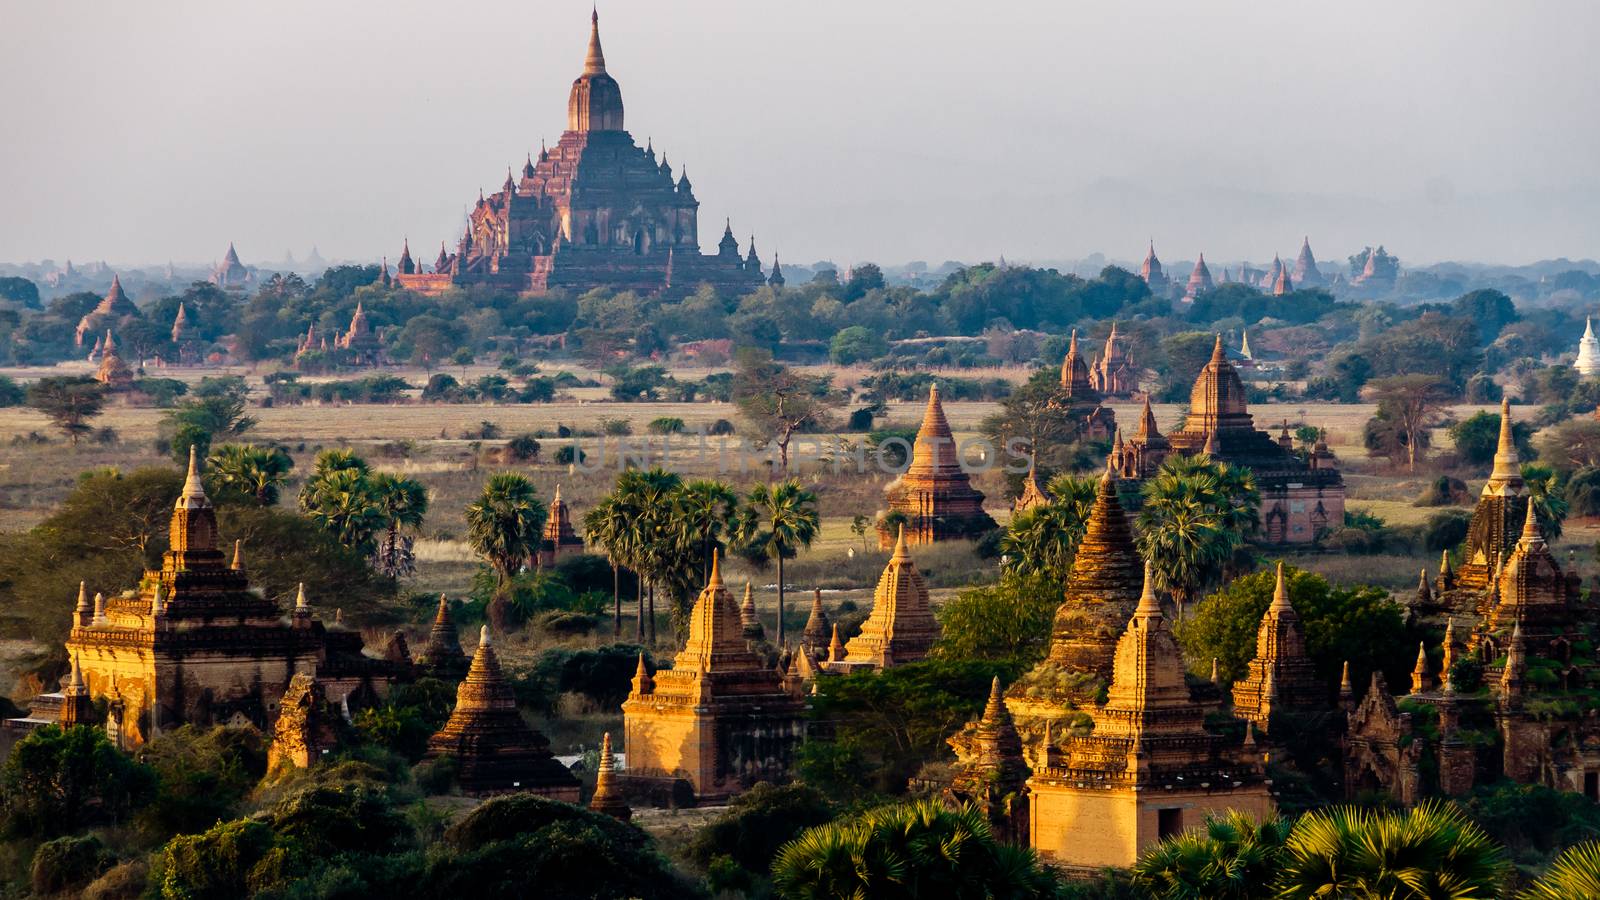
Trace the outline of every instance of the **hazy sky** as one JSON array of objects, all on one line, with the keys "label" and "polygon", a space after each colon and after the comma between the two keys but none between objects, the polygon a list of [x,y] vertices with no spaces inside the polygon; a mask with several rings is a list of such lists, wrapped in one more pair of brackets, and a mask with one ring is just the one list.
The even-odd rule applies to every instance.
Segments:
[{"label": "hazy sky", "polygon": [[[702,203],[701,244],[711,247],[726,214],[742,240],[754,230],[760,251],[799,262],[1079,258],[1095,251],[1134,260],[1152,235],[1163,258],[1264,259],[1295,252],[1304,233],[1324,259],[1381,241],[1408,263],[1467,258],[1499,262],[1600,255],[1600,2],[1565,2],[1066,2],[604,0],[599,9],[608,68],[622,85],[629,131],[687,167]],[[426,259],[459,234],[467,203],[564,126],[566,97],[585,50],[590,0],[462,3],[287,0],[270,3],[7,2],[0,10],[0,260],[105,258],[116,264],[215,260],[233,239],[246,262],[272,262],[317,245],[325,257],[396,257],[405,234]]]}]

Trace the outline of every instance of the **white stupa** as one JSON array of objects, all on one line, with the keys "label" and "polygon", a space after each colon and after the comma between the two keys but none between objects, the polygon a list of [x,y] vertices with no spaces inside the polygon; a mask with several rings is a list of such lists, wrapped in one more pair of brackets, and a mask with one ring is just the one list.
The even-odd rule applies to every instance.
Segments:
[{"label": "white stupa", "polygon": [[1600,341],[1594,333],[1591,319],[1586,320],[1586,330],[1579,343],[1578,353],[1574,366],[1579,375],[1586,378],[1600,376]]}]

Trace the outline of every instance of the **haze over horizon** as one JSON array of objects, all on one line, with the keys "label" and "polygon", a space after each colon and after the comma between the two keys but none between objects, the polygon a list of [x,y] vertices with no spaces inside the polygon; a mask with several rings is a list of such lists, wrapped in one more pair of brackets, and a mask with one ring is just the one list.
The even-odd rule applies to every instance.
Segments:
[{"label": "haze over horizon", "polygon": [[[1600,71],[1589,38],[1600,31],[1600,6],[1572,2],[1528,7],[1488,2],[1351,3],[1314,16],[1303,6],[1158,1],[1140,5],[1020,3],[991,11],[957,2],[651,4],[625,0],[599,7],[607,67],[621,84],[630,132],[688,170],[701,203],[701,245],[711,247],[727,215],[742,244],[753,230],[763,260],[925,260],[1138,258],[1152,236],[1163,259],[1263,260],[1295,254],[1303,234],[1327,261],[1381,242],[1410,265],[1446,260],[1521,263],[1553,257],[1594,258],[1600,237]],[[564,128],[567,92],[584,56],[590,3],[487,3],[462,11],[414,0],[377,5],[292,1],[266,6],[172,2],[150,7],[34,3],[9,9],[0,36],[0,77],[9,84],[10,141],[0,142],[0,261],[108,259],[120,265],[215,260],[232,240],[247,263],[268,264],[316,245],[325,258],[394,259],[405,236],[422,259],[458,236],[470,201]]]}]

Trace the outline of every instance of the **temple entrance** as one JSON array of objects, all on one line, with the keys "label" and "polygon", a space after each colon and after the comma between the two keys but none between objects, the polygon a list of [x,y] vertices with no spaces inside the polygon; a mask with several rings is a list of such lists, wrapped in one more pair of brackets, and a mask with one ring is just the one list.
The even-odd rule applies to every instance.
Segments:
[{"label": "temple entrance", "polygon": [[1600,801],[1600,773],[1590,771],[1584,774],[1583,792],[1586,797],[1592,801]]},{"label": "temple entrance", "polygon": [[633,237],[633,252],[637,255],[642,255],[644,252],[645,240],[643,230],[635,230]]},{"label": "temple entrance", "polygon": [[1180,835],[1183,831],[1183,812],[1181,808],[1163,808],[1158,810],[1158,838],[1162,840]]}]

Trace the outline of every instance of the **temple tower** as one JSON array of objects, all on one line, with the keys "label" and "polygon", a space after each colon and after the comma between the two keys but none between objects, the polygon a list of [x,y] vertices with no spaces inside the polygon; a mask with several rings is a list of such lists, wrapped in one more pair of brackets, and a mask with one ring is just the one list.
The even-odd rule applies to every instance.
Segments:
[{"label": "temple tower", "polygon": [[1208,814],[1234,809],[1262,818],[1274,810],[1260,759],[1250,741],[1213,734],[1205,729],[1206,707],[1195,702],[1186,683],[1181,652],[1156,599],[1148,566],[1141,600],[1117,645],[1113,678],[1106,704],[1093,712],[1094,728],[1088,736],[1066,736],[1060,748],[1045,747],[1042,763],[1029,781],[1031,844],[1048,862],[1078,870],[1129,866],[1152,844],[1202,823]]},{"label": "temple tower", "polygon": [[1213,289],[1215,284],[1201,252],[1186,285],[1185,299],[1192,300],[1200,295]]},{"label": "temple tower", "polygon": [[829,661],[826,667],[831,671],[846,671],[862,668],[882,669],[925,659],[939,635],[939,627],[931,609],[927,587],[908,551],[903,530],[876,587],[872,609],[859,634],[846,643],[843,661]]},{"label": "temple tower", "polygon": [[460,637],[449,608],[449,602],[445,594],[441,593],[427,642],[418,661],[424,668],[444,677],[457,677],[468,669],[468,659],[461,646]]},{"label": "temple tower", "polygon": [[1258,628],[1256,657],[1250,663],[1248,676],[1233,686],[1234,715],[1254,723],[1262,733],[1269,733],[1272,713],[1296,709],[1316,709],[1326,707],[1325,692],[1307,655],[1299,618],[1290,601],[1284,565],[1281,561],[1277,565],[1274,596]]},{"label": "temple tower", "polygon": [[1322,285],[1325,279],[1320,272],[1309,244],[1309,237],[1305,236],[1303,243],[1296,260],[1293,273],[1293,282],[1304,287],[1313,287]]},{"label": "temple tower", "polygon": [[428,758],[453,757],[459,766],[458,782],[465,794],[481,796],[524,791],[572,803],[579,801],[579,780],[549,752],[547,739],[526,724],[517,708],[510,684],[504,679],[485,624],[465,679],[458,686],[456,705],[447,723],[428,740]]},{"label": "temple tower", "polygon": [[1522,477],[1519,456],[1514,442],[1509,401],[1503,400],[1501,406],[1500,434],[1491,473],[1481,492],[1480,499],[1472,516],[1463,552],[1463,561],[1455,576],[1455,586],[1477,593],[1488,590],[1492,575],[1517,544],[1529,501],[1527,487]]},{"label": "temple tower", "polygon": [[962,468],[958,448],[943,410],[936,384],[931,387],[925,414],[913,446],[910,464],[906,472],[886,487],[885,492],[890,511],[905,516],[905,528],[898,537],[881,520],[878,528],[880,546],[888,549],[892,541],[901,540],[914,546],[943,540],[971,538],[996,527],[994,520],[982,509],[984,495],[972,487],[969,476]]},{"label": "temple tower", "polygon": [[538,565],[542,568],[553,568],[560,559],[584,553],[584,542],[574,529],[568,505],[562,500],[560,486],[557,484],[548,512],[538,553]]},{"label": "temple tower", "polygon": [[114,275],[109,291],[96,307],[81,318],[75,330],[75,346],[80,347],[84,346],[86,336],[96,334],[103,328],[109,329],[120,326],[129,320],[142,318],[142,313],[126,294],[120,283],[120,275]]},{"label": "temple tower", "polygon": [[1585,331],[1579,342],[1577,357],[1574,366],[1580,377],[1587,378],[1600,377],[1600,339],[1596,338],[1592,325],[1592,317],[1587,317]]},{"label": "temple tower", "polygon": [[945,801],[952,804],[973,803],[988,819],[997,837],[1008,843],[1026,846],[1028,819],[1028,779],[1030,772],[1024,758],[1022,741],[1004,701],[997,675],[993,680],[990,695],[980,719],[947,740],[958,756],[950,786],[945,792]]},{"label": "temple tower", "polygon": [[631,819],[631,810],[617,783],[615,773],[615,761],[612,748],[610,732],[605,732],[602,738],[595,789],[587,808],[592,811],[604,814],[625,821]]},{"label": "temple tower", "polygon": [[805,704],[786,690],[781,676],[747,647],[737,607],[722,582],[719,557],[714,556],[710,577],[691,610],[688,639],[670,669],[659,670],[652,678],[641,665],[623,709],[629,783],[669,787],[681,783],[701,802],[723,800],[759,781],[786,782],[804,731]]},{"label": "temple tower", "polygon": [[1115,653],[1121,631],[1137,607],[1142,585],[1143,564],[1138,555],[1126,513],[1120,503],[1115,476],[1109,469],[1102,475],[1066,587],[1064,599],[1055,614],[1047,661],[1070,672],[1095,674],[1108,681],[1113,674]]}]

